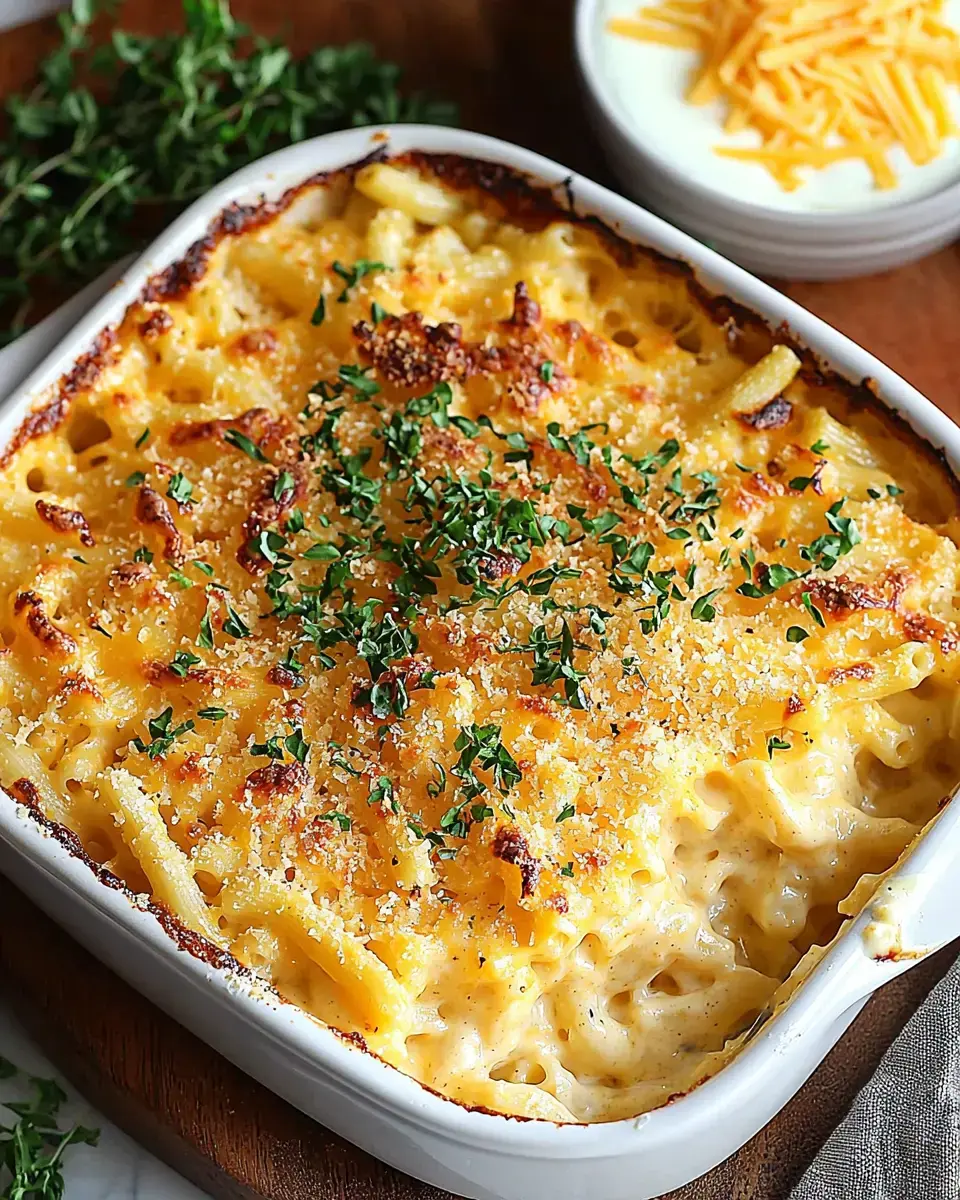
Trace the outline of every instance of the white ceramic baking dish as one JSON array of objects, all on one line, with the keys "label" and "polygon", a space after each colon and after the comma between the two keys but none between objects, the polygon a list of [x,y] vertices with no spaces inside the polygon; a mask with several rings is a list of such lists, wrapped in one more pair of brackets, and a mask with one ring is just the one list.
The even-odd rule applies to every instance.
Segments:
[{"label": "white ceramic baking dish", "polygon": [[[158,911],[100,880],[68,837],[50,828],[0,792],[0,867],[36,902],[117,973],[244,1070],[310,1115],[371,1153],[416,1177],[475,1200],[645,1200],[683,1184],[717,1164],[752,1136],[785,1104],[847,1027],[872,991],[960,932],[959,807],[948,805],[884,888],[884,895],[849,925],[788,1003],[720,1074],[660,1110],[633,1119],[589,1126],[522,1120],[467,1109],[438,1096],[216,961],[190,952]],[[274,197],[316,172],[352,164],[377,148],[450,153],[504,164],[554,188],[582,213],[594,214],[627,238],[692,265],[706,288],[737,300],[776,326],[783,324],[850,381],[872,376],[882,399],[944,453],[955,470],[960,463],[960,430],[889,369],[798,306],[637,206],[529,151],[473,133],[428,127],[346,131],[291,147],[239,173],[192,206],[125,274],[7,401],[0,415],[0,443],[10,435],[28,407],[70,367],[103,327],[116,322],[150,275],[181,257],[225,205]]]}]

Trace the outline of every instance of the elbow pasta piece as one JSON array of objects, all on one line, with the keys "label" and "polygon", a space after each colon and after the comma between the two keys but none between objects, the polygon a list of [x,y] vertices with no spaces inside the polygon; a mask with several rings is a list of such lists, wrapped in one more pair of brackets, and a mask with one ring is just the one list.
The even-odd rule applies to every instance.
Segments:
[{"label": "elbow pasta piece", "polygon": [[266,904],[272,924],[301,946],[327,976],[347,994],[353,1017],[364,1027],[375,1030],[385,1026],[391,1041],[401,1038],[408,1018],[409,997],[381,960],[345,929],[342,920],[327,907],[315,904],[299,888],[289,889],[270,879],[240,874],[225,886],[224,906],[235,920],[258,919]]},{"label": "elbow pasta piece", "polygon": [[366,237],[367,257],[372,261],[380,261],[393,269],[405,266],[409,260],[411,249],[417,239],[414,219],[409,213],[397,208],[380,208],[369,221]]},{"label": "elbow pasta piece", "polygon": [[91,858],[232,955],[261,981],[425,1084],[464,1103],[551,1121],[604,1121],[645,1113],[722,1068],[765,1014],[787,999],[847,917],[855,914],[960,780],[960,561],[956,487],[941,464],[871,401],[759,327],[707,302],[684,273],[569,213],[499,169],[412,155],[314,180],[263,211],[236,210],[123,317],[110,345],[14,437],[0,471],[0,783],[16,801],[75,831]]},{"label": "elbow pasta piece", "polygon": [[118,824],[124,841],[139,862],[150,883],[154,895],[176,913],[182,914],[187,923],[216,944],[222,940],[215,923],[211,919],[187,860],[169,836],[155,799],[143,793],[136,779],[119,768],[111,768],[103,774],[98,785],[107,811]]},{"label": "elbow pasta piece", "polygon": [[799,359],[786,345],[776,345],[756,364],[746,369],[732,385],[721,395],[719,408],[726,414],[733,415],[752,413],[761,409],[783,392],[795,377],[801,365]]},{"label": "elbow pasta piece", "polygon": [[374,164],[358,172],[356,186],[361,193],[385,207],[398,209],[423,224],[434,226],[450,223],[460,212],[460,202],[456,196],[443,188],[422,178],[413,172],[384,164]]}]

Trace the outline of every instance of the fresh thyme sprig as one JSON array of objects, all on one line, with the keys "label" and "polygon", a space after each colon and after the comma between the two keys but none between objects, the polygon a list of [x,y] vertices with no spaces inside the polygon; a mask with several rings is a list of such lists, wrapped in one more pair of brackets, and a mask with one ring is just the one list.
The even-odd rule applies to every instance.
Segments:
[{"label": "fresh thyme sprig", "polygon": [[[64,1191],[63,1156],[68,1146],[81,1143],[96,1146],[100,1131],[79,1126],[63,1131],[58,1127],[57,1116],[66,1095],[55,1081],[30,1077],[28,1081],[32,1089],[32,1096],[28,1099],[7,1102],[1,1105],[17,1119],[9,1125],[0,1120],[0,1184],[2,1197],[12,1200],[62,1200]],[[12,1063],[0,1056],[0,1079],[13,1079],[21,1074]]]},{"label": "fresh thyme sprig", "polygon": [[369,45],[318,48],[299,60],[282,43],[257,37],[232,17],[228,0],[183,0],[185,32],[144,37],[115,27],[107,44],[95,44],[90,29],[105,4],[100,0],[74,0],[70,11],[59,16],[61,43],[40,64],[36,85],[6,101],[7,129],[0,142],[0,298],[9,325],[0,338],[7,341],[24,329],[32,313],[38,280],[54,285],[87,280],[142,241],[145,226],[155,229],[181,207],[239,167],[280,146],[341,128],[398,121],[453,122],[453,107],[398,91],[399,68],[377,59]]}]

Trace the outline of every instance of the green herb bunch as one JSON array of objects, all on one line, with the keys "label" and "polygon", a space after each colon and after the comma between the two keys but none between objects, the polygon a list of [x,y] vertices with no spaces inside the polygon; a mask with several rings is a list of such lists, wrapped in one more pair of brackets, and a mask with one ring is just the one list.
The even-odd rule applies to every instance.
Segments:
[{"label": "green herb bunch", "polygon": [[186,32],[142,37],[115,27],[105,45],[90,30],[103,5],[97,0],[73,0],[71,11],[60,15],[61,44],[40,64],[38,81],[31,91],[7,99],[7,132],[0,140],[0,309],[7,317],[0,338],[7,341],[25,328],[33,309],[37,285],[85,281],[141,242],[145,233],[239,167],[282,145],[342,128],[390,122],[450,123],[456,116],[453,107],[398,91],[399,67],[379,60],[365,43],[318,48],[297,61],[283,43],[256,37],[232,17],[228,0],[182,0]]},{"label": "green herb bunch", "polygon": [[[98,1131],[78,1125],[64,1132],[58,1128],[57,1115],[66,1095],[55,1081],[30,1077],[33,1095],[27,1100],[7,1102],[1,1106],[13,1114],[16,1121],[9,1126],[0,1119],[0,1197],[4,1200],[61,1200],[64,1192],[63,1155],[68,1146],[79,1143],[97,1145]],[[0,1056],[0,1080],[12,1079],[20,1074],[12,1063]]]}]

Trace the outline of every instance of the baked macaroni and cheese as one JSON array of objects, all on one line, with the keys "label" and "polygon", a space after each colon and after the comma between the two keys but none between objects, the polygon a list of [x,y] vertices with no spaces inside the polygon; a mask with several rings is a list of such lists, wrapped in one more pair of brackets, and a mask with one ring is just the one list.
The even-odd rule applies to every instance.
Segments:
[{"label": "baked macaroni and cheese", "polygon": [[954,483],[935,456],[860,390],[825,377],[784,339],[699,288],[686,271],[564,211],[502,169],[453,158],[411,155],[312,181],[275,204],[228,211],[208,237],[159,278],[21,428],[2,459],[0,781],[17,800],[78,834],[89,857],[291,1000],[445,1096],[500,1112],[584,1123],[637,1115],[694,1086],[722,1064],[895,861],[960,779],[957,607],[960,576]]}]

